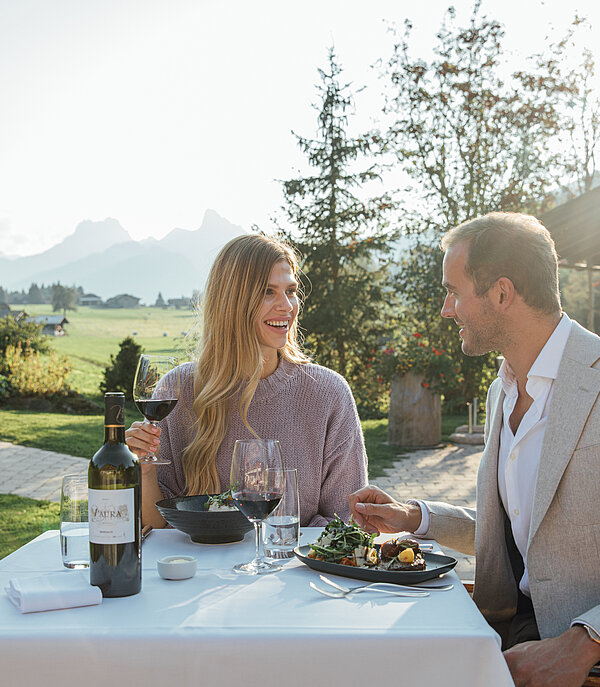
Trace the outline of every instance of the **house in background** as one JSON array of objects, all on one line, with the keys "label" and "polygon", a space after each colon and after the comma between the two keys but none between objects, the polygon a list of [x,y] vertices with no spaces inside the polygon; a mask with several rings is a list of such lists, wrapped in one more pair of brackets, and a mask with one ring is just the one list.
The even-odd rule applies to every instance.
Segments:
[{"label": "house in background", "polygon": [[127,294],[121,294],[114,297],[107,299],[104,304],[104,307],[115,308],[133,308],[138,307],[139,303],[141,299],[131,295]]},{"label": "house in background", "polygon": [[64,327],[68,322],[66,317],[59,315],[52,315],[48,316],[43,315],[30,317],[27,319],[38,324],[42,324],[42,333],[47,335],[58,336],[62,336],[66,334]]},{"label": "house in background", "polygon": [[102,306],[103,302],[101,298],[95,294],[85,294],[79,297],[79,304],[83,306],[89,306],[93,307]]}]

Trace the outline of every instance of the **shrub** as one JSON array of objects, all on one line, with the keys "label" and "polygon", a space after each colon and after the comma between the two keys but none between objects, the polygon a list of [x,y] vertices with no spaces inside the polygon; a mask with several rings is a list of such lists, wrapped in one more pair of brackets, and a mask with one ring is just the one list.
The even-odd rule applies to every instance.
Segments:
[{"label": "shrub", "polygon": [[[27,349],[33,352],[45,353],[49,350],[48,339],[42,332],[42,325],[27,321],[23,319],[16,320],[11,316],[0,318],[0,354],[4,355],[8,346],[16,347],[20,343],[23,350]],[[0,374],[6,374],[5,369],[5,362],[0,357]]]},{"label": "shrub", "polygon": [[20,342],[15,346],[11,345],[6,347],[4,358],[5,377],[9,386],[8,396],[32,396],[45,397],[57,394],[63,394],[68,391],[67,378],[71,368],[67,358],[63,356],[58,356],[53,350],[44,356],[27,345],[24,348]]},{"label": "shrub", "polygon": [[144,352],[141,345],[137,344],[132,337],[128,336],[119,345],[120,349],[116,357],[111,354],[109,363],[104,370],[104,378],[99,387],[101,392],[104,393],[111,391],[123,391],[127,400],[132,400],[133,383],[136,369],[140,354]]}]

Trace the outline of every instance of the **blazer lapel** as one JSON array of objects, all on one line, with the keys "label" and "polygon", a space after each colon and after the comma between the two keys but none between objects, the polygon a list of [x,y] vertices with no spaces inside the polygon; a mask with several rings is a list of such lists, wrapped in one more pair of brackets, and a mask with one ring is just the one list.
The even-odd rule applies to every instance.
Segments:
[{"label": "blazer lapel", "polygon": [[488,405],[489,425],[486,429],[486,443],[478,473],[477,484],[477,501],[476,546],[477,562],[475,570],[475,585],[474,600],[485,615],[496,620],[506,619],[514,615],[517,601],[517,594],[504,536],[504,511],[498,491],[498,456],[503,413],[503,402],[505,395],[498,379],[496,392]]},{"label": "blazer lapel", "polygon": [[597,339],[574,323],[558,372],[547,420],[535,490],[529,538],[530,544],[553,499],[563,474],[575,450],[580,439],[589,414],[600,392],[600,370],[590,367],[600,356],[600,347]]}]

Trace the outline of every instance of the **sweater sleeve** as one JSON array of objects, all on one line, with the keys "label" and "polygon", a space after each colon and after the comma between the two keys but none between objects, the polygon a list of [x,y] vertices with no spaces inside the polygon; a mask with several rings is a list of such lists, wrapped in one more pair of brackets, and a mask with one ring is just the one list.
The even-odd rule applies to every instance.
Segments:
[{"label": "sweater sleeve", "polygon": [[349,494],[367,485],[367,459],[362,430],[354,399],[347,383],[339,377],[339,392],[332,407],[327,427],[318,513],[311,520],[308,526],[325,526],[336,514],[346,522],[350,516],[348,498]]}]

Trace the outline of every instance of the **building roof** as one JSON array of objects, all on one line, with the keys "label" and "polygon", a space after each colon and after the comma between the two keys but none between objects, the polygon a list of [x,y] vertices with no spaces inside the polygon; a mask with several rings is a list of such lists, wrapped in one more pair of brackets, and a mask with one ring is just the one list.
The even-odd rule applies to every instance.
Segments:
[{"label": "building roof", "polygon": [[592,267],[600,269],[600,186],[599,186],[543,214],[540,218],[543,223],[551,233],[555,243],[561,266],[574,267]]},{"label": "building roof", "polygon": [[54,315],[46,316],[40,315],[42,316],[35,316],[28,318],[38,324],[47,325],[59,325],[68,324],[68,321],[66,317],[59,315]]}]

